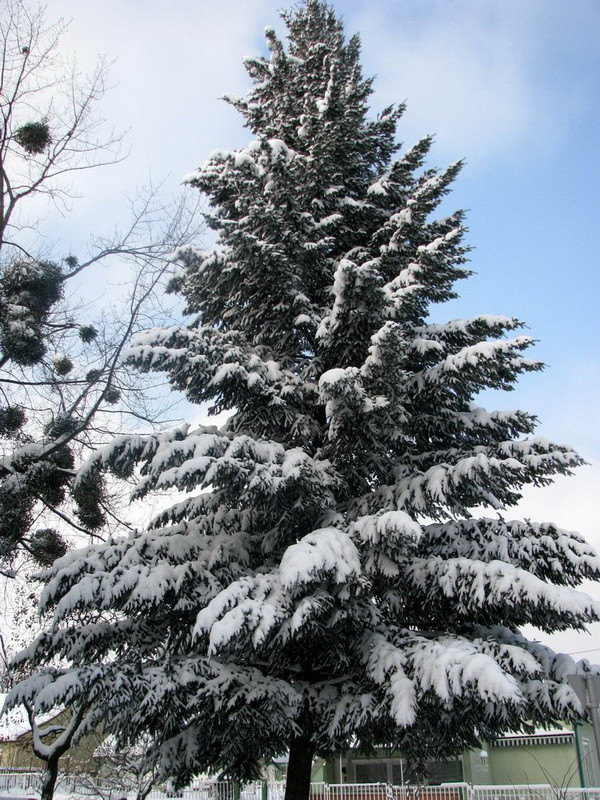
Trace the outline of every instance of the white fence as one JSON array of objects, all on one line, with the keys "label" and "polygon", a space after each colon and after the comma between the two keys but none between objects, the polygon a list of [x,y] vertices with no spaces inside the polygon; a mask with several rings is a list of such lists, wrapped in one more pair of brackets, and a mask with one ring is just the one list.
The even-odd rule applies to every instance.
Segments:
[{"label": "white fence", "polygon": [[[122,798],[125,793],[116,789],[113,782],[106,784],[97,776],[59,773],[54,794],[55,800],[74,800],[78,798],[110,800],[111,796]],[[11,797],[35,798],[39,797],[42,784],[42,773],[28,770],[12,769],[0,769],[0,798]]]},{"label": "white fence", "polygon": [[[360,784],[336,784],[314,783],[311,787],[311,800],[600,800],[600,788],[569,788],[541,785],[473,786],[465,783],[444,784],[437,786],[394,786],[384,783]],[[285,784],[256,782],[241,786],[232,782],[196,779],[188,787],[177,793],[161,788],[153,789],[146,800],[284,800]],[[16,770],[0,770],[0,797],[25,798],[39,798],[42,773]],[[55,794],[56,800],[92,800],[101,796],[91,789],[92,783],[83,776],[69,775],[60,777]],[[114,794],[115,799],[123,797],[124,791]]]},{"label": "white fence", "polygon": [[[164,788],[157,788],[152,790],[148,795],[147,800],[189,800],[236,800],[238,793],[238,788],[235,783],[224,781],[209,781],[201,779],[194,779],[189,786],[177,793],[168,790]],[[253,790],[254,784],[248,786],[251,788],[249,795],[245,789],[243,795],[243,800],[260,800],[260,795],[256,798]],[[240,799],[243,794],[240,792]]]},{"label": "white fence", "polygon": [[469,787],[470,800],[508,800],[600,800],[600,788],[569,788],[544,785],[525,785],[521,786],[505,785],[503,786],[477,786]]},{"label": "white fence", "polygon": [[0,771],[0,795],[25,796],[32,793],[39,793],[39,789],[41,781],[41,773],[34,772],[6,771]]},{"label": "white fence", "polygon": [[[29,798],[39,797],[42,779],[42,772],[22,770],[0,770],[0,800],[4,797]],[[94,785],[104,788],[98,778],[90,779],[89,775],[59,774],[55,790],[55,798],[91,798]],[[103,797],[108,796],[103,791]]]},{"label": "white fence", "polygon": [[[600,800],[600,788],[569,788],[541,785],[474,786],[465,783],[445,784],[437,786],[394,786],[384,783],[360,784],[336,784],[312,783],[310,800]],[[235,784],[224,782],[198,782],[198,786],[193,784],[178,795],[185,800],[238,800],[280,800],[284,800],[285,786],[284,782],[263,784],[259,782],[248,784],[236,790]],[[148,800],[173,800],[172,795],[157,789],[151,793]]]}]

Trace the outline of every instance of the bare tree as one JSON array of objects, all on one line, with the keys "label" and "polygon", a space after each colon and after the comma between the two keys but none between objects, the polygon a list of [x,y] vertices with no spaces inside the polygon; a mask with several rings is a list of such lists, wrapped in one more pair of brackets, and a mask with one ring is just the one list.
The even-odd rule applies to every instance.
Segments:
[{"label": "bare tree", "polygon": [[24,202],[36,195],[45,195],[63,207],[70,197],[70,190],[64,179],[69,173],[113,163],[121,158],[122,135],[114,132],[103,133],[103,122],[97,115],[97,105],[106,91],[106,63],[101,59],[91,76],[83,76],[78,73],[75,63],[61,52],[60,40],[68,24],[63,21],[47,22],[44,8],[40,6],[30,8],[23,0],[4,0],[0,21],[0,204],[0,238],[2,246],[18,250],[29,256],[33,255],[23,243],[23,229],[31,226],[24,213]]},{"label": "bare tree", "polygon": [[68,713],[68,719],[63,723],[51,722],[41,726],[36,718],[35,707],[28,702],[24,702],[32,729],[33,741],[33,753],[45,763],[40,793],[40,800],[52,800],[58,778],[60,758],[85,734],[93,730],[94,725],[98,724],[100,717],[98,709],[79,705],[72,705]]},{"label": "bare tree", "polygon": [[[122,137],[112,131],[106,133],[96,108],[106,89],[106,64],[101,60],[90,77],[78,74],[75,64],[61,52],[61,37],[67,27],[63,21],[48,24],[44,7],[30,8],[23,0],[5,0],[0,16],[0,317],[0,573],[14,576],[15,562],[24,552],[39,563],[49,563],[66,550],[65,531],[102,536],[115,516],[110,487],[97,475],[77,479],[77,469],[86,451],[140,418],[153,423],[160,414],[150,401],[149,384],[125,369],[120,358],[132,334],[168,313],[160,300],[171,271],[171,256],[175,249],[193,242],[200,232],[196,201],[184,194],[177,201],[163,201],[160,187],[151,187],[132,198],[129,222],[106,237],[94,232],[86,256],[48,254],[30,214],[44,198],[65,212],[74,196],[68,184],[69,174],[120,161]],[[100,276],[98,265],[115,265],[124,277],[115,303],[85,303],[72,294],[73,278],[85,272]]]},{"label": "bare tree", "polygon": [[155,759],[150,754],[150,737],[139,740],[136,744],[121,748],[117,747],[113,736],[107,736],[94,751],[94,757],[98,759],[99,764],[96,774],[88,773],[78,776],[79,790],[81,794],[103,800],[117,800],[126,796],[139,800],[144,800],[159,780],[158,770]]}]

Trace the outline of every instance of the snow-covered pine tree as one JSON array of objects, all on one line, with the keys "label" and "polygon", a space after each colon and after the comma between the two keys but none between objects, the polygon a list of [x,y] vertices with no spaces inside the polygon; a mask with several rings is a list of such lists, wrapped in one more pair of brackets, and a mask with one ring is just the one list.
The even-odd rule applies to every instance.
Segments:
[{"label": "snow-covered pine tree", "polygon": [[[487,315],[440,324],[429,322],[430,305],[454,298],[456,280],[468,276],[462,212],[434,222],[432,213],[447,192],[461,165],[439,172],[423,166],[432,141],[426,138],[398,157],[395,133],[402,108],[387,108],[375,119],[367,115],[371,81],[362,78],[357,37],[346,42],[341,23],[322,0],[309,0],[284,17],[290,33],[287,47],[267,28],[268,57],[246,60],[253,86],[245,99],[231,99],[255,138],[238,152],[218,152],[186,180],[207,194],[219,243],[211,255],[181,251],[182,271],[176,286],[186,298],[190,324],[150,331],[135,341],[128,358],[142,369],[165,371],[189,400],[231,413],[226,425],[120,438],[96,455],[90,467],[138,477],[135,497],[175,487],[186,495],[141,533],[64,556],[49,572],[42,607],[54,613],[54,625],[20,657],[42,671],[12,691],[10,703],[34,696],[38,709],[82,697],[97,703],[122,743],[149,732],[164,773],[182,784],[202,769],[254,777],[263,759],[289,751],[287,800],[306,799],[313,755],[339,753],[352,742],[366,749],[378,743],[395,743],[415,766],[525,724],[575,718],[583,711],[565,680],[574,661],[524,637],[519,628],[529,622],[546,631],[580,627],[600,617],[600,606],[573,588],[581,579],[600,577],[600,562],[581,538],[549,523],[506,521],[497,512],[515,503],[524,484],[543,485],[581,463],[571,450],[532,435],[536,419],[525,412],[488,412],[473,403],[483,388],[511,389],[519,374],[541,368],[522,354],[531,343],[516,319]],[[484,505],[494,516],[472,519],[471,509]]]}]

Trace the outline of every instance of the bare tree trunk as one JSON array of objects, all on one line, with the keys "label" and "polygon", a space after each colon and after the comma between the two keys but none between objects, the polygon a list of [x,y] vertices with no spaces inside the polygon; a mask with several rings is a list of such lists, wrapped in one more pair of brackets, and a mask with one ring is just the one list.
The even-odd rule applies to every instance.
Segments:
[{"label": "bare tree trunk", "polygon": [[41,789],[40,800],[52,800],[58,776],[59,758],[58,756],[55,758],[46,759],[46,767],[43,776]]},{"label": "bare tree trunk", "polygon": [[[59,760],[71,746],[74,738],[85,724],[87,720],[84,707],[73,707],[71,711],[71,718],[67,726],[51,726],[44,730],[36,723],[34,706],[27,699],[24,703],[31,726],[33,738],[33,752],[40,759],[44,761],[46,765],[42,780],[40,800],[53,800],[59,769]],[[49,745],[45,745],[42,740],[45,736],[58,733],[58,738]]]},{"label": "bare tree trunk", "polygon": [[156,777],[154,775],[145,781],[142,779],[139,784],[135,796],[135,800],[144,800],[150,792],[154,786],[156,781]]},{"label": "bare tree trunk", "polygon": [[285,800],[309,800],[313,758],[316,751],[310,733],[303,733],[292,738],[290,746],[285,795]]}]

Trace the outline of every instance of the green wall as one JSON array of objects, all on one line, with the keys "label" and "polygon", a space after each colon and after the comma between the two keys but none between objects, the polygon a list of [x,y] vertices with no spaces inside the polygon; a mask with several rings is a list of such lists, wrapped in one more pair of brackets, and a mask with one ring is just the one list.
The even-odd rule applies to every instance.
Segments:
[{"label": "green wall", "polygon": [[[600,786],[600,770],[595,762],[591,725],[584,723],[577,727],[583,761],[580,773],[576,745],[573,737],[553,742],[547,740],[543,742],[533,736],[530,741],[516,741],[510,746],[494,746],[490,743],[483,743],[482,747],[465,753],[462,758],[462,774],[444,780],[462,780],[473,785],[499,785],[552,784],[559,787],[581,787],[580,775],[582,771],[585,786]],[[341,759],[330,759],[321,764],[316,779],[330,783],[340,783],[340,765],[345,768],[342,782],[355,782],[355,764],[367,761],[367,756],[355,750],[348,750]],[[373,761],[381,763],[399,759],[400,752],[379,747]],[[387,780],[391,779],[391,767],[389,767]],[[563,737],[569,732],[565,728]]]},{"label": "green wall", "polygon": [[489,761],[490,783],[495,785],[538,784],[551,784],[562,787],[580,787],[580,782],[576,751],[574,741],[559,744],[525,745],[509,747],[488,747]]}]

